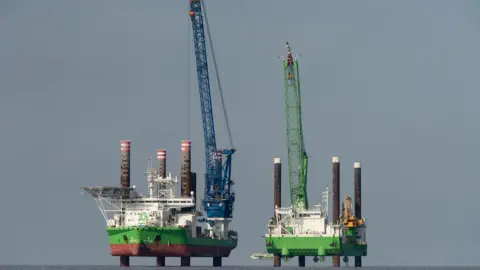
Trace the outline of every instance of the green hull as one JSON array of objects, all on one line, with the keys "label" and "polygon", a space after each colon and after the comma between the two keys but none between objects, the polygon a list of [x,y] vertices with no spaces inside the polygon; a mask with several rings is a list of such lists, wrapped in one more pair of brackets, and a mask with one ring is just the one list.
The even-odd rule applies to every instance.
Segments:
[{"label": "green hull", "polygon": [[182,228],[172,227],[123,227],[118,228],[107,228],[108,239],[112,256],[118,256],[126,255],[131,256],[174,256],[211,257],[215,256],[222,257],[228,257],[230,253],[237,245],[237,240],[230,239],[228,240],[221,240],[204,237],[200,237],[194,238],[188,235],[186,230]]},{"label": "green hull", "polygon": [[367,256],[367,245],[355,244],[342,244],[340,237],[304,237],[306,236],[294,237],[286,236],[280,237],[273,236],[269,237],[265,237],[267,252],[274,254],[280,254],[283,256],[290,256],[288,257],[298,256]]}]

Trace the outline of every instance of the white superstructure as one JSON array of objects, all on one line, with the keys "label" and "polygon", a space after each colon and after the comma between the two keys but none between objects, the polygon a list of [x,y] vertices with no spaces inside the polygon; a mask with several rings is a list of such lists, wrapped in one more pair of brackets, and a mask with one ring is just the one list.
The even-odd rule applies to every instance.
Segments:
[{"label": "white superstructure", "polygon": [[220,220],[211,226],[202,219],[196,218],[202,214],[196,210],[196,203],[193,190],[189,197],[183,197],[177,196],[178,192],[176,186],[179,182],[177,177],[172,177],[172,173],[168,173],[165,178],[160,177],[157,171],[153,169],[150,161],[146,174],[149,192],[149,196],[140,196],[135,187],[135,186],[127,188],[106,186],[85,187],[81,188],[94,198],[106,222],[108,227],[136,227],[140,226],[163,227],[182,227],[186,229],[192,237],[197,237],[197,227],[201,227],[200,230],[203,236],[219,239],[227,239],[236,238],[236,233],[231,231],[224,227],[225,222]]},{"label": "white superstructure", "polygon": [[264,236],[281,236],[285,237],[294,236],[310,236],[314,237],[325,236],[337,236],[341,235],[341,230],[340,225],[334,224],[328,221],[328,200],[330,192],[329,192],[328,187],[322,194],[322,201],[320,205],[315,205],[310,209],[301,211],[295,210],[292,206],[280,208],[276,207],[274,216],[270,221],[268,225],[269,232]]}]

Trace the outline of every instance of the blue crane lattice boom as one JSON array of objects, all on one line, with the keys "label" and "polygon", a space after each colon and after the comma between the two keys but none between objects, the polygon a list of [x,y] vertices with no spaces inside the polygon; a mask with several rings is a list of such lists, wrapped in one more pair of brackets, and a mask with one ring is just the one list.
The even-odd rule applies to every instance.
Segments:
[{"label": "blue crane lattice boom", "polygon": [[[231,179],[231,164],[232,156],[235,151],[232,145],[231,149],[217,150],[216,143],[213,113],[210,86],[207,56],[204,23],[204,17],[202,13],[203,2],[199,0],[190,0],[190,9],[189,14],[192,21],[194,47],[195,51],[197,75],[199,89],[205,146],[205,191],[204,195],[203,206],[208,218],[232,218],[233,206],[235,198],[235,194],[230,187],[234,184]],[[220,84],[219,82],[219,88],[230,140],[230,144],[232,144],[232,140],[227,117]],[[213,62],[217,77],[217,81],[219,80],[213,50],[212,50]],[[208,28],[208,24],[205,17],[205,25],[209,34]],[[225,161],[222,165],[222,156],[225,156]],[[210,46],[212,46],[210,36],[209,36]]]}]

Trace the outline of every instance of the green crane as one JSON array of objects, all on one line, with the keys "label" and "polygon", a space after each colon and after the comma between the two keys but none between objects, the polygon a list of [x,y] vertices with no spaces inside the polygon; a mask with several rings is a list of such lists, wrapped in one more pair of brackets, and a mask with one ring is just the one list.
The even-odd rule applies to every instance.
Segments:
[{"label": "green crane", "polygon": [[286,43],[287,55],[282,57],[284,64],[284,79],[285,91],[286,113],[286,124],[287,138],[288,158],[289,180],[291,200],[292,205],[295,210],[304,210],[308,209],[308,201],[306,188],[307,183],[308,158],[305,148],[302,125],[302,118],[301,97],[299,71],[297,57],[292,55],[291,48],[288,42]]}]

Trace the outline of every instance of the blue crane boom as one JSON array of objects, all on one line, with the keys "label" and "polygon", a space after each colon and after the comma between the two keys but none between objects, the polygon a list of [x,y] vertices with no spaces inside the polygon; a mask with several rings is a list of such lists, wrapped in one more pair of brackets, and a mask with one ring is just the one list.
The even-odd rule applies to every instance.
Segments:
[{"label": "blue crane boom", "polygon": [[[232,189],[233,182],[231,179],[231,166],[232,156],[235,152],[233,145],[221,89],[220,83],[218,83],[225,118],[231,146],[229,149],[217,150],[210,87],[206,45],[204,23],[204,17],[202,13],[203,2],[199,0],[190,0],[190,9],[189,14],[192,22],[194,47],[195,51],[196,61],[197,77],[199,89],[205,148],[205,189],[203,203],[203,209],[207,214],[207,218],[232,218],[233,206],[235,199],[235,194]],[[217,81],[219,81],[218,73],[211,42],[210,34],[208,30],[208,24],[205,15],[205,24],[209,39],[210,46],[212,53],[214,67],[217,77]],[[223,156],[225,156],[225,162],[222,163]]]}]

